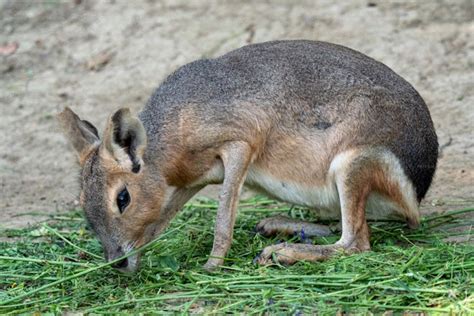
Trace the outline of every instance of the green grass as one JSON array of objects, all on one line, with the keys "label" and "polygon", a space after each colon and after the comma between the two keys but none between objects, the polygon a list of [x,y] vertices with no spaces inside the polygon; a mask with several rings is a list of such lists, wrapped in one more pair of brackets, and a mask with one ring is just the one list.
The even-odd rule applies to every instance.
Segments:
[{"label": "green grass", "polygon": [[[215,201],[203,200],[187,205],[164,234],[146,247],[140,271],[134,275],[124,275],[113,270],[102,258],[101,247],[86,226],[81,213],[77,211],[56,218],[50,223],[27,229],[7,230],[0,233],[0,237],[16,237],[15,242],[0,242],[0,314],[37,312],[58,314],[70,311],[79,311],[87,313],[165,313],[182,312],[197,313],[296,314],[305,313],[333,314],[337,312],[368,313],[418,311],[434,314],[474,314],[474,245],[469,242],[473,220],[467,213],[474,214],[474,208],[463,209],[424,219],[420,230],[406,230],[402,224],[390,222],[372,224],[372,251],[350,256],[341,255],[325,262],[317,263],[302,262],[290,267],[276,265],[263,267],[252,264],[254,257],[266,246],[277,242],[279,238],[269,239],[255,234],[252,229],[260,219],[278,213],[285,212],[296,218],[313,219],[309,211],[261,198],[255,198],[241,204],[232,247],[225,264],[226,268],[214,273],[205,272],[202,268],[211,250],[216,205]],[[462,243],[448,243],[443,240],[450,236],[460,236],[469,241]],[[317,238],[314,243],[327,244],[337,241],[335,237]],[[298,236],[289,241],[298,242]]]}]

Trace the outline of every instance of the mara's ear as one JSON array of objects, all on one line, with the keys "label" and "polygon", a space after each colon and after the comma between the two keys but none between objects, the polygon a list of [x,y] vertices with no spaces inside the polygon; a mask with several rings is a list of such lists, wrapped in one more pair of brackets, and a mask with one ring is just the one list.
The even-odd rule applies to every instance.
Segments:
[{"label": "mara's ear", "polygon": [[78,154],[80,164],[84,163],[84,159],[93,147],[94,148],[100,141],[97,129],[89,122],[81,119],[67,106],[62,112],[57,115],[57,118],[65,134]]},{"label": "mara's ear", "polygon": [[147,141],[145,130],[140,120],[132,115],[128,108],[122,108],[117,111],[110,117],[105,131],[103,144],[101,150],[105,150],[106,153],[111,155],[116,162],[124,169],[137,173],[139,172],[143,163],[142,159],[146,146]]}]

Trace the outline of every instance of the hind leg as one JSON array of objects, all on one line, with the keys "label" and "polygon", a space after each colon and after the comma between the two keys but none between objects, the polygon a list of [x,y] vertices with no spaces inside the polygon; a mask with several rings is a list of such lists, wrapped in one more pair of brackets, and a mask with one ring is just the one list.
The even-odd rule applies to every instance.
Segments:
[{"label": "hind leg", "polygon": [[284,243],[266,247],[256,261],[260,264],[269,264],[274,257],[279,263],[290,264],[303,260],[308,261],[321,261],[327,259],[336,253],[340,252],[351,253],[370,250],[369,233],[369,229],[365,217],[365,205],[369,191],[366,186],[362,184],[358,187],[348,187],[344,183],[341,188],[338,188],[341,202],[342,228],[342,235],[339,241],[332,245],[320,245]]},{"label": "hind leg", "polygon": [[[400,178],[404,174],[395,174],[401,169],[396,167],[396,161],[383,158],[391,153],[373,151],[369,149],[362,153],[354,151],[343,154],[336,160],[331,165],[333,179],[336,184],[340,199],[342,232],[341,238],[335,244],[322,246],[284,243],[265,248],[257,260],[261,264],[267,264],[274,258],[281,263],[290,264],[300,260],[313,261],[325,260],[339,251],[350,253],[370,250],[369,229],[365,216],[365,210],[368,197],[371,192],[375,191],[388,196],[402,208],[408,216],[407,205],[403,198],[413,192],[405,194],[400,185]],[[414,189],[404,186],[405,190],[409,191]]]},{"label": "hind leg", "polygon": [[260,221],[256,226],[256,231],[261,234],[265,236],[269,236],[278,234],[289,235],[293,235],[300,234],[307,237],[321,237],[328,236],[332,234],[332,230],[328,226],[299,220],[279,215],[267,218]]}]

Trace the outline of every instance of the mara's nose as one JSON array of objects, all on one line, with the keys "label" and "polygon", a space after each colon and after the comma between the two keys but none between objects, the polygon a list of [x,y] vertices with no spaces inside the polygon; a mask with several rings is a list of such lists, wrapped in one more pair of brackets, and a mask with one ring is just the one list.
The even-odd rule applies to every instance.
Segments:
[{"label": "mara's nose", "polygon": [[[124,256],[125,253],[124,252],[121,247],[118,247],[115,252],[114,252],[108,256],[108,261],[112,261],[120,257]],[[127,268],[128,264],[128,262],[127,258],[126,258],[112,264],[111,266],[114,268],[119,269],[123,269]]]},{"label": "mara's nose", "polygon": [[126,259],[123,259],[113,264],[112,265],[113,268],[120,269],[124,269],[128,267],[128,258],[124,258]]}]

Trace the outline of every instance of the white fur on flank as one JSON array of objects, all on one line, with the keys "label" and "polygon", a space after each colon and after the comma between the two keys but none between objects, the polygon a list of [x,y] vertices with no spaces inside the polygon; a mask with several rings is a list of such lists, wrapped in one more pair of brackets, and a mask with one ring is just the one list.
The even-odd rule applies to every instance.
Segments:
[{"label": "white fur on flank", "polygon": [[[278,179],[252,166],[250,167],[247,178],[246,184],[260,189],[270,195],[284,201],[313,208],[322,219],[335,219],[340,218],[341,214],[340,209],[340,197],[337,189],[336,178],[338,174],[343,174],[348,167],[350,167],[352,160],[361,152],[355,151],[347,151],[337,155],[331,162],[325,186],[305,186],[299,183],[290,182]],[[376,192],[372,192],[368,197],[366,209],[366,218],[373,220],[389,219],[400,220],[404,220],[410,218],[418,220],[419,216],[415,193],[412,183],[408,179],[403,170],[397,157],[392,153],[386,149],[382,149],[376,153],[374,158],[378,159],[392,182],[398,184],[405,202],[409,209],[405,210],[388,198]]]},{"label": "white fur on flank", "polygon": [[287,202],[309,207],[332,208],[338,208],[339,200],[337,190],[334,181],[328,181],[327,185],[322,187],[315,187],[305,186],[301,184],[282,180],[268,174],[263,171],[251,166],[245,183],[253,187],[256,187],[264,191],[271,196]]}]

